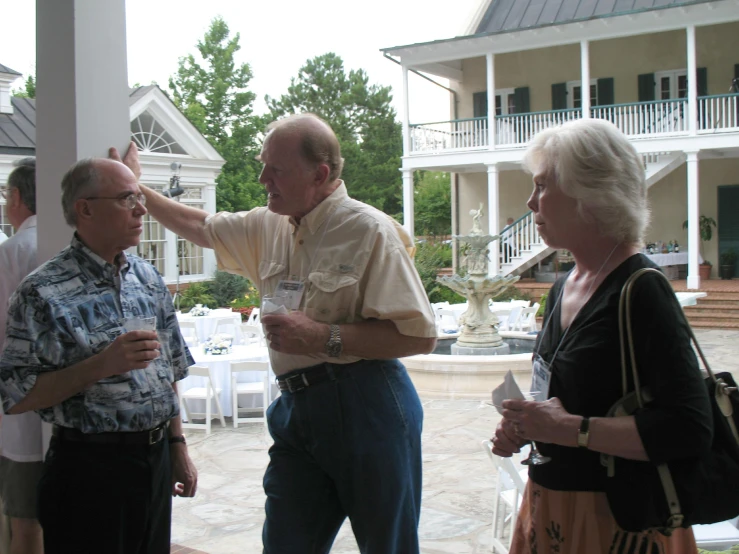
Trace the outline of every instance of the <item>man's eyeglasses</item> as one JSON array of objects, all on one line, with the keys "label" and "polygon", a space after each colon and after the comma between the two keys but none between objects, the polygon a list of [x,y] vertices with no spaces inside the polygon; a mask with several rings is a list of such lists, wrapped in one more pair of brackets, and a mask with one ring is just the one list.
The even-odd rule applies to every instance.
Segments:
[{"label": "man's eyeglasses", "polygon": [[8,200],[8,196],[10,189],[6,188],[2,188],[4,189],[0,189],[0,197],[1,195],[3,199]]},{"label": "man's eyeglasses", "polygon": [[84,199],[86,200],[109,199],[118,201],[120,204],[130,210],[136,209],[137,204],[146,205],[146,198],[143,193],[133,194],[133,193],[123,197],[88,197]]}]

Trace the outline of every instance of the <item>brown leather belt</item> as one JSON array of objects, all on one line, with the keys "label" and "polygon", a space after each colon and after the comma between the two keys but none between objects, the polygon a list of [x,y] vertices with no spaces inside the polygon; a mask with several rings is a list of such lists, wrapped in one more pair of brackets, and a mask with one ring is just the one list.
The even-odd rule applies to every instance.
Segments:
[{"label": "brown leather belt", "polygon": [[168,423],[164,423],[150,430],[135,432],[115,432],[93,433],[84,433],[76,429],[64,427],[57,425],[53,426],[52,435],[62,441],[106,444],[139,445],[153,445],[161,441],[166,436],[167,432]]},{"label": "brown leather belt", "polygon": [[298,392],[312,386],[319,384],[337,376],[346,367],[354,364],[334,364],[326,362],[321,364],[298,370],[277,377],[277,384],[280,391],[293,393]]}]

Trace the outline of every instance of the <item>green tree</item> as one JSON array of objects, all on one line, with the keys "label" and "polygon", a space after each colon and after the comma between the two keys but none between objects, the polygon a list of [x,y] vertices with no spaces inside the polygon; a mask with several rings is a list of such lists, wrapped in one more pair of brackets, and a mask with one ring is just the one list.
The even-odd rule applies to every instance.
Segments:
[{"label": "green tree", "polygon": [[389,214],[398,213],[401,209],[402,178],[399,169],[401,165],[402,145],[401,125],[396,121],[396,114],[390,103],[392,99],[390,87],[369,84],[369,78],[363,69],[346,71],[341,57],[333,53],[328,53],[306,61],[296,77],[292,78],[287,93],[275,100],[267,95],[265,99],[273,120],[288,114],[308,112],[314,113],[327,121],[335,131],[340,143],[345,163],[342,175],[351,196],[376,207]]},{"label": "green tree", "polygon": [[14,90],[12,96],[29,98],[34,99],[36,92],[36,85],[35,76],[29,75],[24,82],[23,88]]},{"label": "green tree", "polygon": [[418,235],[427,235],[442,236],[451,234],[451,190],[449,173],[425,171],[417,171],[418,180],[415,185],[414,207],[415,219],[415,227]]},{"label": "green tree", "polygon": [[259,152],[257,136],[261,129],[261,118],[253,114],[254,93],[247,89],[253,73],[247,63],[237,65],[234,58],[240,49],[238,32],[232,39],[227,23],[220,17],[216,17],[203,38],[197,45],[199,60],[192,54],[180,58],[177,74],[168,80],[175,104],[216,149],[226,162],[217,180],[216,195],[217,209],[232,211],[246,210],[265,204],[266,198],[263,186],[258,182],[259,166],[254,157]]}]

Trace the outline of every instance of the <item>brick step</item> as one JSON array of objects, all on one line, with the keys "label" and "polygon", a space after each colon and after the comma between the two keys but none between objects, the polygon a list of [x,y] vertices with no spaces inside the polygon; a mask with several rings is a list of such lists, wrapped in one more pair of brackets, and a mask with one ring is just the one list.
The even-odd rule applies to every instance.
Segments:
[{"label": "brick step", "polygon": [[693,320],[709,318],[722,319],[734,319],[739,320],[739,309],[735,310],[727,309],[717,309],[709,308],[709,309],[697,307],[686,307],[684,311],[689,320],[693,321]]},{"label": "brick step", "polygon": [[739,303],[739,293],[721,292],[709,292],[708,296],[698,299],[698,303],[711,303],[724,302]]},{"label": "brick step", "polygon": [[688,318],[692,328],[711,329],[721,330],[730,329],[739,329],[739,321],[729,320],[712,321],[704,320],[694,321]]}]

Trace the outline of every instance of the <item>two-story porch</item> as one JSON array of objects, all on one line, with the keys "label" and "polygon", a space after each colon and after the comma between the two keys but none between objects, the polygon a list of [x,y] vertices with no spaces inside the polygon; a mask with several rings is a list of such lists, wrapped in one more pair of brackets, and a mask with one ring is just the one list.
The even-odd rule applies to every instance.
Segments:
[{"label": "two-story porch", "polygon": [[[739,2],[732,0],[696,2],[595,2],[569,13],[560,12],[573,3],[559,0],[511,2],[502,0],[490,3],[468,36],[436,42],[386,49],[386,54],[398,57],[404,71],[404,100],[408,107],[408,72],[419,71],[451,80],[450,120],[427,123],[410,122],[407,108],[404,123],[404,222],[412,232],[412,172],[418,168],[453,172],[453,232],[465,232],[470,224],[465,215],[471,208],[487,202],[488,229],[501,230],[507,215],[516,219],[515,237],[527,237],[520,259],[509,261],[493,255],[490,272],[520,272],[548,253],[527,219],[525,201],[530,191],[529,180],[520,169],[520,161],[531,137],[541,130],[574,119],[589,117],[606,119],[618,126],[644,155],[648,185],[661,184],[649,190],[655,219],[651,231],[656,239],[678,239],[690,251],[689,286],[698,287],[699,237],[697,223],[700,212],[718,219],[719,187],[739,184],[739,141],[739,57]],[[705,258],[717,260],[720,244],[706,244]],[[723,224],[727,238],[731,227],[725,216]],[[686,218],[690,222],[687,233],[680,226]]]}]

